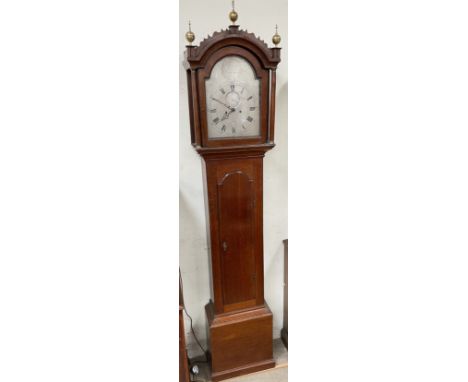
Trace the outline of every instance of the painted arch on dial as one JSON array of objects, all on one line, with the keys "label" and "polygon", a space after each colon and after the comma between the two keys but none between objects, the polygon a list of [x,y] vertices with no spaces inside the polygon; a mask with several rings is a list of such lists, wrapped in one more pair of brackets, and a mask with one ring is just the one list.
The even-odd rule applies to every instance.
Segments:
[{"label": "painted arch on dial", "polygon": [[252,66],[245,58],[231,54],[219,60],[212,69],[210,77],[206,79],[206,108],[209,139],[217,139],[243,137],[255,137],[260,136],[260,83]]}]

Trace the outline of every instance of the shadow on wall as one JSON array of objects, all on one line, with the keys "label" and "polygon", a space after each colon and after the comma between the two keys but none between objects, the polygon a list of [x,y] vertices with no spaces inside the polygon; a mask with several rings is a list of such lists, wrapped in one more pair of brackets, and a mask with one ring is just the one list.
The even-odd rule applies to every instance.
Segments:
[{"label": "shadow on wall", "polygon": [[[282,132],[281,137],[287,137],[288,125],[288,84],[287,82],[277,90],[276,115],[276,122],[275,120],[276,126],[280,126],[280,132]],[[275,128],[276,134],[278,133],[278,129]]]},{"label": "shadow on wall", "polygon": [[[179,238],[180,236],[179,261],[179,265],[185,265],[185,273],[190,272],[195,272],[199,275],[199,268],[208,269],[209,264],[207,243],[206,238],[206,230],[204,218],[196,210],[192,208],[188,198],[184,194],[181,188],[179,191]],[[207,282],[207,280],[197,280],[196,286]],[[200,233],[205,233],[205,235],[200,235]],[[189,264],[189,262],[194,262],[194,264]]]},{"label": "shadow on wall", "polygon": [[275,142],[277,146],[272,151],[266,161],[267,173],[265,173],[265,186],[264,237],[265,261],[264,265],[265,297],[273,313],[273,332],[274,338],[279,338],[283,323],[283,299],[284,249],[283,240],[287,238],[287,179],[288,163],[287,158],[288,146],[288,86],[287,82],[277,88],[275,128]]},{"label": "shadow on wall", "polygon": [[[189,288],[192,293],[196,291],[196,293],[209,289],[208,285],[209,281],[207,277],[209,267],[208,250],[205,235],[200,234],[206,232],[204,219],[201,218],[197,212],[191,205],[188,198],[184,195],[183,190],[179,190],[179,264],[188,294]],[[208,302],[209,297],[205,298]]]}]

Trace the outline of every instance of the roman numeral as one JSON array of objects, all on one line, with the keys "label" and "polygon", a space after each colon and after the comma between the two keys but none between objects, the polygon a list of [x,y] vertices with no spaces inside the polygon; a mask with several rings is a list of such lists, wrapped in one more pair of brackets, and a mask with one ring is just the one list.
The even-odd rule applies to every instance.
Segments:
[{"label": "roman numeral", "polygon": [[247,129],[246,128],[243,124],[242,127],[243,129]]},{"label": "roman numeral", "polygon": [[232,133],[236,133],[236,130],[233,126],[232,129]]},{"label": "roman numeral", "polygon": [[252,122],[253,120],[254,119],[250,116],[248,116],[247,119],[247,121]]},{"label": "roman numeral", "polygon": [[222,88],[220,88],[220,92],[224,95],[225,94],[225,90]]},{"label": "roman numeral", "polygon": [[221,129],[222,132],[225,132],[226,130],[226,125],[223,125]]},{"label": "roman numeral", "polygon": [[217,117],[214,119],[213,118],[213,122],[216,124],[221,120]]},{"label": "roman numeral", "polygon": [[246,99],[249,100],[250,100],[254,97],[252,96],[251,96]]},{"label": "roman numeral", "polygon": [[216,107],[215,109],[210,109],[209,112],[211,113],[215,113],[217,111]]},{"label": "roman numeral", "polygon": [[255,107],[250,107],[249,109],[251,110],[249,111],[253,111],[257,108]]},{"label": "roman numeral", "polygon": [[235,85],[230,85],[231,91],[234,91],[235,87]]}]

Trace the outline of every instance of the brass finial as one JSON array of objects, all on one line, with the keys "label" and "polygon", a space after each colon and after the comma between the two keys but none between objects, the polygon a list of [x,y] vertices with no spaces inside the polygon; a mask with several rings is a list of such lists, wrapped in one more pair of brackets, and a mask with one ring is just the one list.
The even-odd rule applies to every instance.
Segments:
[{"label": "brass finial", "polygon": [[278,33],[278,27],[276,24],[276,32],[274,36],[273,34],[272,41],[274,43],[275,47],[281,42],[281,37]]},{"label": "brass finial", "polygon": [[233,25],[234,25],[238,18],[238,14],[235,10],[235,7],[234,0],[232,2],[232,9],[230,13],[229,12],[229,17]]},{"label": "brass finial", "polygon": [[195,39],[195,35],[191,30],[191,23],[189,20],[189,30],[185,35],[186,39],[189,43],[190,46]]}]

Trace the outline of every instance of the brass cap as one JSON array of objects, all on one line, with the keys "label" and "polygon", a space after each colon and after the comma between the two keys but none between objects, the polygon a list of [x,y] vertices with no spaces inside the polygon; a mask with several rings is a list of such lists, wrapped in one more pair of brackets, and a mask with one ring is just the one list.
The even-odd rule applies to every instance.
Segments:
[{"label": "brass cap", "polygon": [[237,22],[238,16],[238,15],[236,11],[232,10],[229,14],[229,17],[232,23],[235,24],[236,20]]},{"label": "brass cap", "polygon": [[191,30],[191,23],[189,20],[189,30],[185,35],[186,40],[189,42],[189,46],[195,39],[195,35]]},{"label": "brass cap", "polygon": [[229,14],[229,18],[230,20],[233,24],[234,25],[238,18],[238,14],[235,10],[234,0],[232,2],[232,9],[230,13]]},{"label": "brass cap", "polygon": [[272,40],[273,43],[276,47],[281,41],[281,37],[278,33],[278,27],[276,24],[276,33],[273,35]]}]

